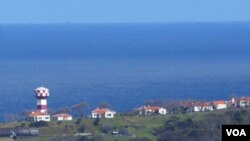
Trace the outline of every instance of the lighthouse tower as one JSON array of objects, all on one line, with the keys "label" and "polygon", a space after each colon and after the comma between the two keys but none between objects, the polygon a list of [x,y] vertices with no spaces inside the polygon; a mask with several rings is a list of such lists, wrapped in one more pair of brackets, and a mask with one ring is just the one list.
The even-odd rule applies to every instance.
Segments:
[{"label": "lighthouse tower", "polygon": [[37,112],[43,113],[47,113],[47,99],[49,95],[49,89],[48,89],[44,87],[40,87],[38,88],[37,88],[34,90],[36,99],[37,99]]}]

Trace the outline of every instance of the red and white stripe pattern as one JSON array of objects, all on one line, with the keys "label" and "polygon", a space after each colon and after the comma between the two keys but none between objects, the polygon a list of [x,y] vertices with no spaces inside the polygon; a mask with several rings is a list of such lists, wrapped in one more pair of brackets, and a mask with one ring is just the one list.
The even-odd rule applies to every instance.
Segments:
[{"label": "red and white stripe pattern", "polygon": [[41,112],[42,113],[46,113],[47,111],[47,99],[49,95],[49,89],[42,87],[40,87],[34,90],[35,92],[35,96],[37,100],[37,110]]}]

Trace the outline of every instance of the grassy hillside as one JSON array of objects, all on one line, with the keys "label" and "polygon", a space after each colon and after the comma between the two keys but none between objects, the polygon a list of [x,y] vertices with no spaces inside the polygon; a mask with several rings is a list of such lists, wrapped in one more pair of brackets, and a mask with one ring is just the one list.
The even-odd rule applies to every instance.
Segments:
[{"label": "grassy hillside", "polygon": [[[164,141],[167,134],[168,139],[179,140],[195,140],[195,138],[204,138],[209,135],[213,135],[215,140],[220,139],[220,130],[221,124],[245,124],[250,123],[250,109],[233,109],[229,110],[224,110],[212,112],[187,113],[185,114],[174,114],[163,116],[155,115],[157,116],[140,116],[136,115],[132,116],[126,115],[118,115],[113,119],[100,119],[100,121],[94,119],[86,118],[79,120],[68,121],[62,122],[52,121],[46,126],[38,128],[40,133],[39,137],[22,138],[21,141],[51,141],[62,140],[61,136],[65,137],[63,140],[71,140],[76,137],[71,137],[75,134],[81,132],[89,133],[93,133],[93,136],[85,138],[79,138],[75,140],[87,140],[110,141],[131,141],[135,140],[148,141],[158,141],[156,140]],[[16,126],[28,127],[32,123],[28,122],[20,122],[16,123],[1,124],[0,128],[9,127],[18,127]],[[111,133],[112,130],[119,130],[125,133],[123,136],[113,136]],[[0,141],[6,141],[9,139],[0,138]]]}]

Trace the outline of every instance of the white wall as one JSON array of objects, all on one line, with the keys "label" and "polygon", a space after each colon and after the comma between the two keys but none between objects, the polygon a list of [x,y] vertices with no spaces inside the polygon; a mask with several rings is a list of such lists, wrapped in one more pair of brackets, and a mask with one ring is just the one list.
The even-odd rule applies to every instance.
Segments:
[{"label": "white wall", "polygon": [[59,121],[68,120],[72,120],[72,117],[65,118],[65,119],[62,117],[57,117],[58,122]]},{"label": "white wall", "polygon": [[101,115],[100,117],[98,113],[92,113],[92,116],[90,117],[95,118],[99,118],[97,117],[101,118]]},{"label": "white wall", "polygon": [[194,112],[198,112],[201,111],[201,107],[199,106],[194,106]]},{"label": "white wall", "polygon": [[227,105],[225,104],[217,104],[216,107],[217,110],[222,109],[228,108],[227,107]]},{"label": "white wall", "polygon": [[105,118],[114,118],[114,114],[115,113],[109,111],[105,112]]},{"label": "white wall", "polygon": [[211,106],[207,106],[209,107],[204,107],[203,106],[202,111],[213,111],[213,107]]},{"label": "white wall", "polygon": [[42,116],[38,116],[34,117],[34,121],[50,121],[50,115],[46,115]]},{"label": "white wall", "polygon": [[167,113],[167,110],[164,108],[160,108],[159,110],[159,114],[164,115],[168,114]]}]

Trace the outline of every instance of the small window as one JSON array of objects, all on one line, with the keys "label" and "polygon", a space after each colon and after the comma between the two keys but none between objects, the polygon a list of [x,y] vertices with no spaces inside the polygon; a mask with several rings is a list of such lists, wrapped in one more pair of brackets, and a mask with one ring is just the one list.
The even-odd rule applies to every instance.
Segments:
[{"label": "small window", "polygon": [[112,116],[112,114],[107,114],[107,116]]}]

